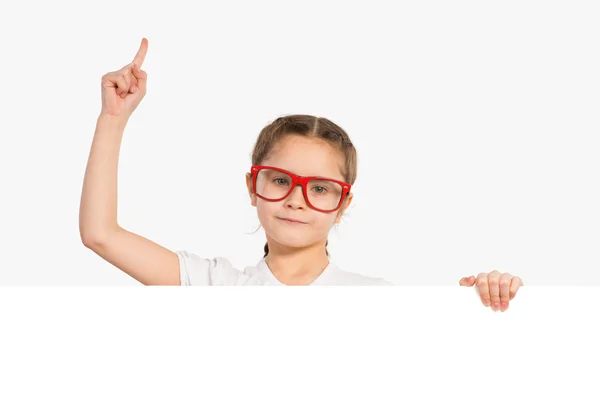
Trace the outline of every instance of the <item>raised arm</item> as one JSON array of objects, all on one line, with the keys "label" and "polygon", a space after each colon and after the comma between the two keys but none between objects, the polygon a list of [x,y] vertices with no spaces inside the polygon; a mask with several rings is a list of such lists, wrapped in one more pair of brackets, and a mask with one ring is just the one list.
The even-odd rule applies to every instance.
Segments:
[{"label": "raised arm", "polygon": [[130,116],[139,104],[146,93],[147,74],[141,69],[148,47],[148,41],[144,38],[133,61],[118,71],[108,73],[102,77],[102,109],[98,119],[85,173],[80,204],[79,223],[80,234],[83,244],[107,261],[140,282],[146,285],[179,285],[179,263],[177,254],[145,238],[120,227],[117,218],[117,182],[119,154],[124,131]]}]

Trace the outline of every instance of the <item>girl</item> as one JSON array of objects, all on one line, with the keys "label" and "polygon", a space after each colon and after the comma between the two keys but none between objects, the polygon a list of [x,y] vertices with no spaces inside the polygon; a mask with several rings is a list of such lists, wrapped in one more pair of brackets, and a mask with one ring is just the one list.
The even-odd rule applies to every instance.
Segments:
[{"label": "girl", "polygon": [[[234,268],[226,258],[205,259],[186,251],[171,251],[149,240],[124,229],[117,224],[117,180],[118,158],[122,135],[129,118],[146,93],[147,75],[141,68],[148,48],[148,42],[144,37],[133,62],[117,71],[102,76],[102,108],[98,120],[84,179],[80,210],[80,233],[84,245],[144,285],[392,285],[387,280],[344,271],[331,262],[327,249],[328,234],[332,226],[338,223],[354,197],[351,188],[357,176],[357,153],[345,131],[329,120],[306,115],[292,115],[278,118],[260,132],[252,154],[252,165],[245,178],[251,205],[257,209],[258,217],[266,233],[265,255],[257,264],[242,271]],[[461,286],[472,286],[476,283],[482,302],[496,311],[504,311],[522,283],[520,278],[494,271],[460,279]]]}]

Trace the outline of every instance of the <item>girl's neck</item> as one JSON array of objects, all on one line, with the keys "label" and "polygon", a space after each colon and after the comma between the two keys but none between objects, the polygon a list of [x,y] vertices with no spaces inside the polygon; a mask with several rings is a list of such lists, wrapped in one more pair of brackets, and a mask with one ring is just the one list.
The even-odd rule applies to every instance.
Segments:
[{"label": "girl's neck", "polygon": [[307,285],[315,281],[325,269],[329,263],[329,259],[325,251],[325,243],[321,243],[305,248],[292,248],[280,245],[272,240],[268,240],[269,246],[269,252],[265,259],[266,262],[273,275],[282,283],[286,285]]}]

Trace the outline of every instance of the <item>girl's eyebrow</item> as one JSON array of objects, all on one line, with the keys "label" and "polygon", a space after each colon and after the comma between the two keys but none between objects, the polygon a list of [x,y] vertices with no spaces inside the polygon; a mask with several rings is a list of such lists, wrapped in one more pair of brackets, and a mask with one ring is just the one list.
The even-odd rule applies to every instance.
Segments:
[{"label": "girl's eyebrow", "polygon": [[342,173],[340,177],[334,177],[337,175],[333,174],[306,174],[308,175],[299,174],[292,170],[272,164],[262,164],[264,165],[273,167],[281,169],[295,174],[296,175],[304,177],[316,177],[332,179],[342,181],[346,180],[345,179]]},{"label": "girl's eyebrow", "polygon": [[[334,174],[311,174],[305,175],[297,174],[295,175],[310,177],[319,177],[333,179],[339,180],[338,178],[334,178],[332,177],[336,175]],[[294,171],[289,171],[292,172]]]},{"label": "girl's eyebrow", "polygon": [[[326,179],[330,179],[343,182],[345,181],[345,178],[341,177],[335,177],[335,175],[307,175],[305,176],[312,177]],[[301,174],[300,176],[302,176]]]}]

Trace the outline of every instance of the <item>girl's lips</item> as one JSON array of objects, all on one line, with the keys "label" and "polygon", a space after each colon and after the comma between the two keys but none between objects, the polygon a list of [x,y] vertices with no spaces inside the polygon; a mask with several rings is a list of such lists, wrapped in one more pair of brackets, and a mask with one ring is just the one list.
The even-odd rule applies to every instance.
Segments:
[{"label": "girl's lips", "polygon": [[292,219],[282,218],[276,217],[279,219],[285,222],[293,224],[306,224],[306,223],[301,221]]}]

